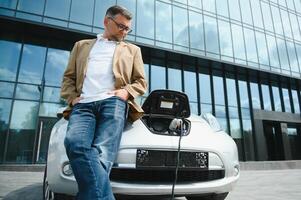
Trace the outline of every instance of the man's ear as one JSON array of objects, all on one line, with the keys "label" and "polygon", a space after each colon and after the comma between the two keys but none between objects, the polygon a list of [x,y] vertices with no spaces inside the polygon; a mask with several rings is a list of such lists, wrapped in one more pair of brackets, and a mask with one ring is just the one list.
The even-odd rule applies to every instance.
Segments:
[{"label": "man's ear", "polygon": [[104,22],[104,26],[107,26],[109,22],[109,18],[107,17],[105,17],[104,20],[103,24]]}]

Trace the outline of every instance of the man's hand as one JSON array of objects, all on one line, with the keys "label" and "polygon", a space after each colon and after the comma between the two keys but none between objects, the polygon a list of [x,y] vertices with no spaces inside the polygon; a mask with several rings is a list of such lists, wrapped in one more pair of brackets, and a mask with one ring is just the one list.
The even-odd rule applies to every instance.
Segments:
[{"label": "man's hand", "polygon": [[127,101],[129,97],[129,94],[127,90],[125,89],[117,89],[119,90],[114,90],[108,93],[108,94],[120,97],[122,99],[125,101]]},{"label": "man's hand", "polygon": [[81,97],[76,97],[76,98],[72,100],[72,106],[73,106],[78,103],[81,99],[84,99]]}]

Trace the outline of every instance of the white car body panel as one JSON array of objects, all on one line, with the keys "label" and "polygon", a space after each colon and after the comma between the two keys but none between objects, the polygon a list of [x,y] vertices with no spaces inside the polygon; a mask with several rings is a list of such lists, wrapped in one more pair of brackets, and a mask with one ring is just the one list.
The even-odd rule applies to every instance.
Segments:
[{"label": "white car body panel", "polygon": [[[225,193],[231,191],[239,177],[239,165],[237,148],[235,143],[232,138],[222,131],[214,132],[213,130],[205,120],[197,116],[192,116],[187,119],[191,122],[191,129],[189,134],[182,137],[181,144],[181,151],[196,151],[209,152],[209,170],[225,170],[225,177],[217,180],[201,182],[180,183],[175,186],[175,194],[179,195],[219,193]],[[179,136],[158,135],[151,132],[140,119],[126,128],[122,136],[119,153],[116,161],[118,169],[125,167],[134,169],[136,161],[136,150],[140,148],[143,149],[166,150],[172,150],[176,151],[178,147]],[[64,140],[68,122],[62,118],[54,126],[50,137],[48,154],[47,169],[48,183],[52,192],[73,195],[77,194],[77,185],[73,176],[67,176],[63,174],[62,169],[63,165],[68,162],[64,146]],[[111,181],[113,192],[118,194],[137,195],[166,195],[171,194],[172,184],[156,183],[149,183],[119,182]]]}]

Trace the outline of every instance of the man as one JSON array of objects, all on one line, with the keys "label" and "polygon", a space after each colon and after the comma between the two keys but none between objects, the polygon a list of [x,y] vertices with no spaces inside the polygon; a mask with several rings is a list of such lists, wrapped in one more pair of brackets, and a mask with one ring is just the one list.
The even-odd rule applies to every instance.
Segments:
[{"label": "man", "polygon": [[97,35],[97,39],[87,40],[83,40],[76,42],[71,53],[68,65],[63,78],[61,96],[67,100],[69,107],[64,113],[65,118],[69,118],[69,122],[65,142],[66,151],[78,185],[78,190],[77,199],[84,200],[114,200],[109,178],[110,171],[118,150],[122,133],[127,115],[127,110],[129,110],[129,120],[134,121],[138,119],[144,111],[134,102],[134,98],[144,93],[146,89],[143,64],[140,48],[132,44],[123,41],[126,36],[131,30],[131,13],[123,7],[117,6],[112,6],[107,11],[104,20],[104,25],[105,29],[103,35]]}]

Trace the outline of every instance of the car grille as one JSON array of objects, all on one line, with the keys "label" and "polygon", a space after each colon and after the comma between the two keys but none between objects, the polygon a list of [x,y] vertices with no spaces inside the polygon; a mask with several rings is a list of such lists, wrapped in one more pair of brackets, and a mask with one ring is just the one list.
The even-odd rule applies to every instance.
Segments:
[{"label": "car grille", "polygon": [[[123,169],[113,168],[110,175],[110,179],[113,181],[120,182],[151,183],[152,182],[169,183],[173,183],[175,175],[175,170],[147,170],[127,169]],[[224,178],[225,174],[225,170],[179,170],[178,173],[177,183],[194,182],[203,182],[215,180]]]}]

